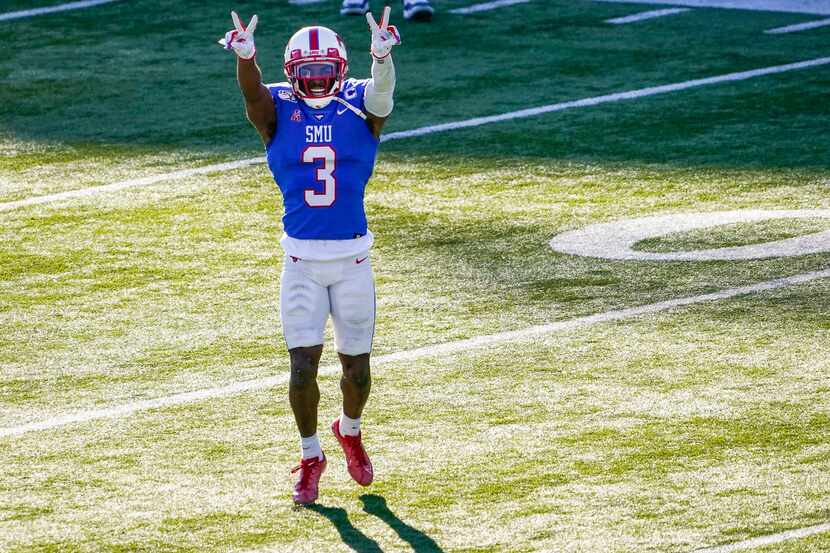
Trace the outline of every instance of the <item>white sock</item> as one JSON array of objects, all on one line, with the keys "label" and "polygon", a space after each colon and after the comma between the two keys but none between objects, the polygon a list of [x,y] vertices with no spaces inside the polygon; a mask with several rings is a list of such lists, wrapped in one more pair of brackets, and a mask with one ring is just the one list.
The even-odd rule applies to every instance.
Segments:
[{"label": "white sock", "polygon": [[303,460],[316,457],[322,460],[323,456],[319,438],[317,432],[315,434],[309,437],[301,437],[301,452]]},{"label": "white sock", "polygon": [[355,436],[359,435],[360,431],[360,418],[354,419],[350,418],[341,411],[340,421],[339,428],[341,435],[346,436]]}]

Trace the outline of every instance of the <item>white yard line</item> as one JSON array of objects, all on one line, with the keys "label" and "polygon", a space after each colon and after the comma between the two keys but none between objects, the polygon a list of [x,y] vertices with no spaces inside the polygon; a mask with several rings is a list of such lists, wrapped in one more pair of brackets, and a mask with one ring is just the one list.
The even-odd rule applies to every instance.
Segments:
[{"label": "white yard line", "polygon": [[[381,142],[408,138],[441,132],[536,116],[548,113],[598,105],[618,101],[634,99],[726,82],[740,81],[768,75],[826,65],[830,64],[830,56],[783,65],[775,66],[664,85],[645,88],[553,104],[495,115],[423,127],[410,130],[385,134],[381,138]],[[67,199],[90,196],[100,193],[150,185],[165,181],[178,179],[196,175],[238,169],[249,165],[263,163],[265,158],[257,157],[231,162],[212,165],[123,181],[111,184],[24,199],[0,204],[0,211],[6,211],[32,205],[44,204]]]},{"label": "white yard line", "polygon": [[391,133],[381,137],[384,141],[411,137],[505,121],[536,116],[547,113],[597,105],[624,100],[635,99],[725,82],[735,82],[763,76],[830,64],[830,56],[783,65],[769,67],[664,85],[565,102],[510,112],[498,115],[474,118],[468,120],[429,126],[411,130]]},{"label": "white yard line", "polygon": [[10,20],[30,17],[64,11],[80,9],[115,2],[120,0],[85,0],[74,2],[52,6],[4,13],[0,14],[0,21]]},{"label": "white yard line", "polygon": [[671,5],[701,8],[718,8],[757,11],[767,11],[793,13],[803,13],[821,15],[830,15],[830,3],[826,0],[595,0],[597,1],[617,3]]},{"label": "white yard line", "polygon": [[782,34],[796,32],[818,28],[826,26],[830,26],[830,19],[819,20],[775,28],[764,31],[767,34]]},{"label": "white yard line", "polygon": [[288,4],[295,5],[305,5],[316,4],[324,2],[326,0],[289,0]]},{"label": "white yard line", "polygon": [[494,1],[471,5],[466,7],[449,10],[449,13],[454,14],[459,14],[463,15],[496,9],[502,7],[531,2],[529,0],[496,0]]},{"label": "white yard line", "polygon": [[49,203],[62,200],[91,196],[101,193],[118,191],[130,188],[146,186],[170,180],[176,180],[198,175],[235,170],[254,164],[263,163],[264,159],[259,157],[230,162],[214,164],[190,169],[186,169],[168,173],[132,179],[104,185],[40,196],[0,204],[0,211],[5,211],[27,206]]},{"label": "white yard line", "polygon": [[826,523],[813,526],[785,531],[780,533],[762,536],[739,542],[702,549],[695,550],[694,553],[728,553],[783,542],[789,540],[807,537],[821,533],[830,532],[830,523]]},{"label": "white yard line", "polygon": [[[622,320],[648,314],[656,313],[679,307],[720,300],[787,287],[830,277],[830,269],[810,272],[701,295],[673,299],[631,308],[610,311],[563,321],[528,327],[523,329],[475,337],[468,339],[423,347],[375,357],[371,363],[376,367],[402,361],[411,361],[430,356],[453,354],[559,332],[592,326],[599,323]],[[0,438],[20,436],[30,432],[57,428],[72,424],[122,417],[143,411],[173,406],[271,388],[287,383],[288,374],[280,375],[234,383],[224,386],[177,394],[153,399],[137,401],[101,409],[92,409],[16,426],[0,428]],[[340,372],[339,364],[319,368],[320,375],[332,376]]]},{"label": "white yard line", "polygon": [[688,8],[671,8],[667,9],[653,10],[616,18],[606,20],[605,22],[607,23],[619,25],[667,16],[692,11]]}]

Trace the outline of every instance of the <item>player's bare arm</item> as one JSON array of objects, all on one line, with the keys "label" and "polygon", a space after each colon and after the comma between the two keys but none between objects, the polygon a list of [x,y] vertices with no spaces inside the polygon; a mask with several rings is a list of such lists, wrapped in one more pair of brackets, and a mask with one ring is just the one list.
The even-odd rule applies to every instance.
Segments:
[{"label": "player's bare arm", "polygon": [[379,138],[386,120],[391,113],[394,104],[393,99],[396,77],[391,54],[392,47],[401,43],[400,35],[395,25],[389,25],[389,16],[392,9],[388,6],[384,8],[380,24],[376,22],[370,11],[365,15],[372,35],[370,52],[373,58],[373,62],[371,70],[372,78],[366,87],[365,100],[367,123],[375,137]]},{"label": "player's bare arm", "polygon": [[244,26],[236,12],[232,11],[231,14],[234,25],[234,29],[228,32],[224,38],[219,41],[225,48],[233,50],[237,56],[237,80],[245,102],[246,112],[247,117],[260,135],[264,143],[268,143],[276,130],[276,119],[273,99],[268,89],[262,82],[262,75],[255,58],[256,50],[253,35],[258,22],[258,16],[254,15],[247,26]]}]

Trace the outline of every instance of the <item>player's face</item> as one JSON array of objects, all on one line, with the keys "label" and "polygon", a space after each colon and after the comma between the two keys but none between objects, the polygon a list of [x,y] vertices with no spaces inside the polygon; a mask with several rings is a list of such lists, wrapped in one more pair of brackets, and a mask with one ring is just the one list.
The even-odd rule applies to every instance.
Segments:
[{"label": "player's face", "polygon": [[328,91],[336,78],[337,69],[335,64],[330,62],[315,62],[301,65],[297,69],[297,77],[301,84],[311,96],[324,96]]}]

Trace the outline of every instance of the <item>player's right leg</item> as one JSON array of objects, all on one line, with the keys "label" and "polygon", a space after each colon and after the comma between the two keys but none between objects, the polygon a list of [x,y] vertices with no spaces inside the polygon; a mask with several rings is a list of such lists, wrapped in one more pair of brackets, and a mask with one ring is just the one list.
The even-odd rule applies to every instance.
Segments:
[{"label": "player's right leg", "polygon": [[289,349],[290,363],[289,398],[300,435],[302,458],[300,464],[292,472],[301,471],[292,496],[295,502],[305,504],[314,502],[318,495],[318,481],[326,467],[326,460],[321,448],[317,431],[317,410],[319,402],[319,389],[317,383],[317,375],[320,357],[322,353],[325,323],[330,309],[328,292],[326,288],[315,281],[301,259],[286,257],[281,278],[280,297],[280,310],[285,340]]},{"label": "player's right leg", "polygon": [[[309,347],[300,347],[289,349],[290,362],[289,399],[298,429],[302,438],[311,438],[317,433],[317,410],[320,396],[317,381],[317,373],[323,345]],[[303,458],[320,457],[319,444],[304,443],[303,448]]]},{"label": "player's right leg", "polygon": [[289,399],[300,434],[301,450],[301,462],[291,471],[300,473],[291,495],[296,503],[305,504],[313,503],[319,495],[318,482],[326,467],[327,462],[321,447],[317,430],[317,409],[319,402],[319,390],[316,379],[319,362],[323,347],[320,345],[312,347],[300,347],[289,350],[291,363],[291,372],[289,384]]}]

